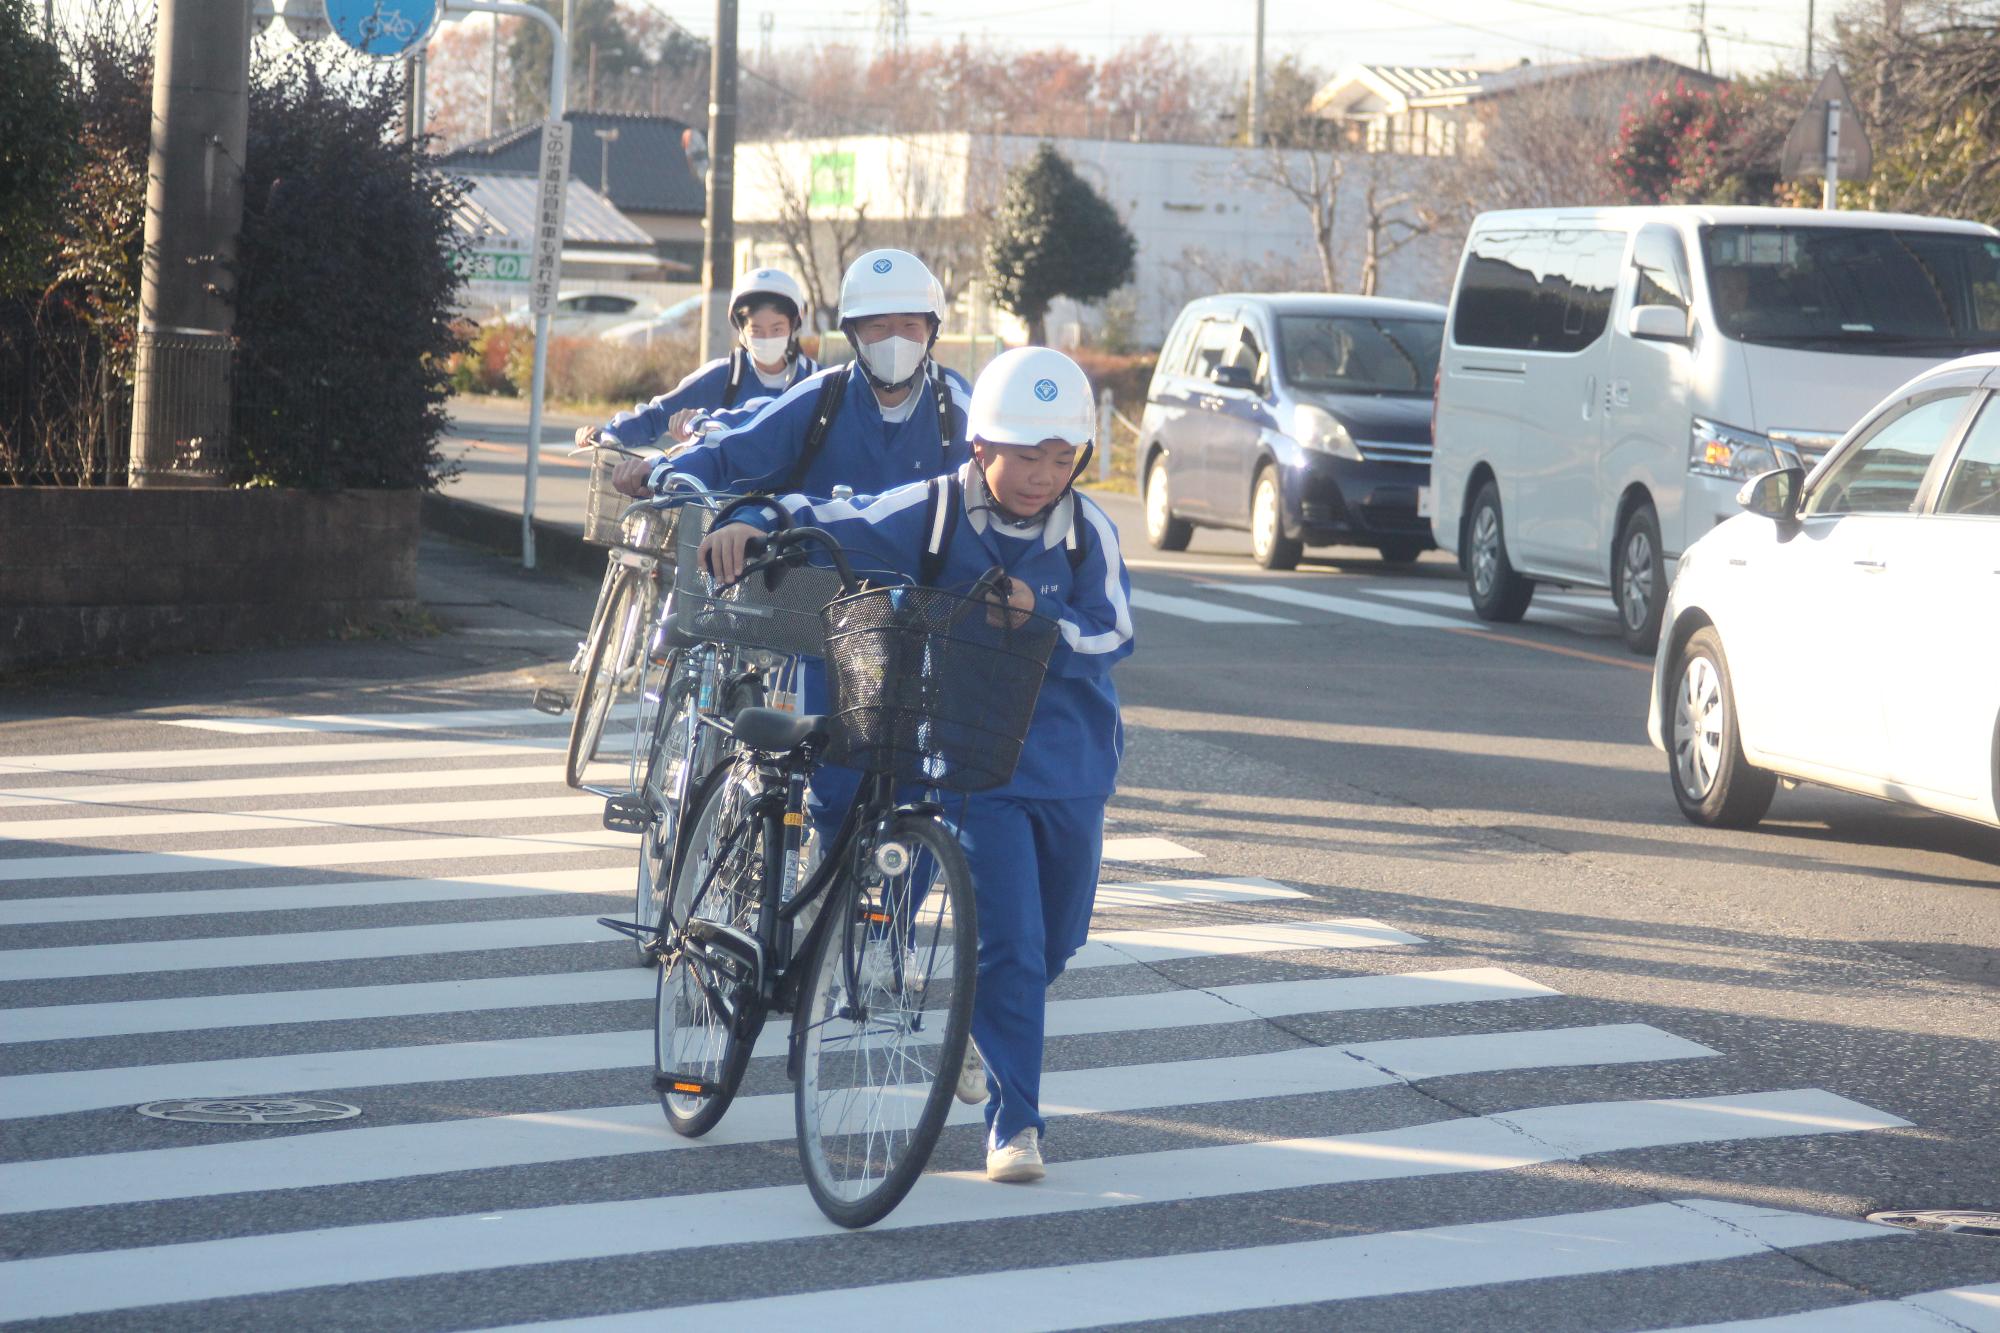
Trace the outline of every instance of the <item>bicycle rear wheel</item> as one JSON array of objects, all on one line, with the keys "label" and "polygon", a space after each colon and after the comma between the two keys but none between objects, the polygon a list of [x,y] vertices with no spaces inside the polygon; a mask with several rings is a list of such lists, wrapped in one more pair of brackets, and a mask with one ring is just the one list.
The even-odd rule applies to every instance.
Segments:
[{"label": "bicycle rear wheel", "polygon": [[655,1076],[662,1107],[674,1131],[695,1138],[712,1129],[729,1107],[745,1071],[764,1014],[752,980],[727,949],[699,937],[703,926],[718,926],[754,939],[768,856],[762,820],[747,816],[757,793],[755,777],[732,766],[716,768],[699,790],[676,863],[673,904],[663,923],[663,954],[656,993]]},{"label": "bicycle rear wheel", "polygon": [[630,568],[621,570],[605,604],[603,616],[593,628],[591,644],[586,655],[576,703],[566,761],[566,778],[569,786],[580,787],[585,767],[594,759],[621,682],[637,653],[646,600],[642,576]]},{"label": "bicycle rear wheel", "polygon": [[949,1108],[969,1033],[977,964],[976,914],[971,876],[959,845],[936,818],[906,815],[895,821],[888,839],[866,842],[824,911],[833,914],[820,933],[796,1017],[803,1040],[795,1109],[800,1154],[813,1199],[830,1219],[847,1228],[868,1226],[886,1216],[910,1190],[929,1159]]}]

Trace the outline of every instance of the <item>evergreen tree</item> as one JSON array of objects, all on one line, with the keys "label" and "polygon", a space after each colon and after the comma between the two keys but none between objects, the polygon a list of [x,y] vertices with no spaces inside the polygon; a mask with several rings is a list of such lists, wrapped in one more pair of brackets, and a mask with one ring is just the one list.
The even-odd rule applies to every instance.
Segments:
[{"label": "evergreen tree", "polygon": [[1051,303],[1060,296],[1087,303],[1100,300],[1132,279],[1136,245],[1133,237],[1114,210],[1050,144],[1045,143],[1009,177],[987,249],[987,270],[997,304],[1027,322],[1031,343],[1046,342],[1045,320]]}]

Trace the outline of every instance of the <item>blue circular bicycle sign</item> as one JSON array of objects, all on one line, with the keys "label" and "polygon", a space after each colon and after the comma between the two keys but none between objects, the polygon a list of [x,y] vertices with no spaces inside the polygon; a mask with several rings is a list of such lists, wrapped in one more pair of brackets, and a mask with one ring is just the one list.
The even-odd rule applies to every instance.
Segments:
[{"label": "blue circular bicycle sign", "polygon": [[418,49],[426,42],[440,19],[444,6],[441,0],[325,0],[326,17],[335,35],[348,46],[367,55],[382,57],[399,57]]}]

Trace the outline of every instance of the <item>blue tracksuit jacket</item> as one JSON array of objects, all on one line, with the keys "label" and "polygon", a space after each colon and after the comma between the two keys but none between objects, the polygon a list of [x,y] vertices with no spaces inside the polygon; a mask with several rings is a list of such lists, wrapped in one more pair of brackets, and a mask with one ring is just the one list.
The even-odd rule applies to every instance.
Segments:
[{"label": "blue tracksuit jacket", "polygon": [[[1059,622],[1061,634],[1038,700],[1030,734],[1013,779],[999,794],[1025,799],[1103,798],[1112,793],[1122,746],[1122,726],[1110,668],[1133,650],[1129,575],[1120,556],[1116,528],[1094,501],[1073,491],[1033,536],[1014,535],[989,512],[965,512],[966,485],[983,490],[968,461],[948,480],[949,504],[957,509],[955,525],[941,509],[932,527],[951,536],[937,586],[964,590],[995,564],[1035,589],[1037,611]],[[935,533],[924,530],[931,485],[920,483],[849,501],[817,501],[797,494],[777,498],[796,524],[822,527],[841,543],[856,569],[890,570],[915,579]],[[1082,552],[1072,570],[1071,542]]]},{"label": "blue tracksuit jacket", "polygon": [[[687,375],[674,389],[611,419],[604,431],[629,449],[657,445],[666,435],[672,415],[690,407],[707,413],[722,409],[732,375],[737,376],[737,390],[731,410],[769,400],[774,395],[757,374],[745,351],[739,348],[729,355],[709,362]],[[817,372],[819,365],[801,353],[792,364],[788,387]]]},{"label": "blue tracksuit jacket", "polygon": [[[749,420],[709,433],[671,461],[656,465],[651,480],[656,491],[670,472],[690,474],[712,490],[735,492],[781,487],[815,496],[828,496],[836,485],[846,485],[863,494],[877,493],[953,470],[971,457],[965,427],[970,390],[962,376],[942,369],[951,401],[949,438],[941,439],[929,378],[936,368],[930,363],[915,391],[924,397],[901,423],[884,422],[874,393],[857,363],[819,371],[766,403]],[[819,452],[803,478],[788,486],[789,476],[802,452],[824,378],[841,374],[849,377],[841,404]]]}]

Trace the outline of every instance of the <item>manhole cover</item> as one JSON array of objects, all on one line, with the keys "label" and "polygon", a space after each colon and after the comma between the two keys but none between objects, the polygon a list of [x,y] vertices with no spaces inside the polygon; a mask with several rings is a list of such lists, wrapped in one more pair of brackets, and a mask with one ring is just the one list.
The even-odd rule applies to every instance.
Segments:
[{"label": "manhole cover", "polygon": [[1933,1209],[1929,1210],[1889,1210],[1872,1213],[1867,1218],[1873,1222],[1917,1231],[1961,1234],[2000,1238],[2000,1212],[1976,1210]]},{"label": "manhole cover", "polygon": [[136,1108],[139,1113],[151,1118],[188,1123],[217,1124],[292,1124],[346,1119],[359,1116],[362,1110],[356,1106],[318,1098],[192,1098],[162,1100],[141,1105]]}]

